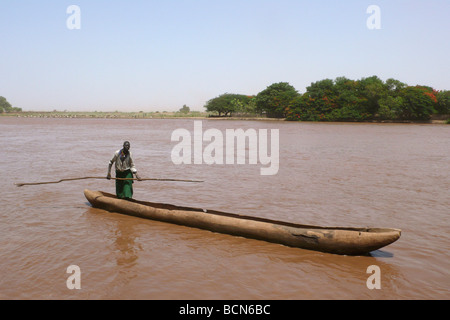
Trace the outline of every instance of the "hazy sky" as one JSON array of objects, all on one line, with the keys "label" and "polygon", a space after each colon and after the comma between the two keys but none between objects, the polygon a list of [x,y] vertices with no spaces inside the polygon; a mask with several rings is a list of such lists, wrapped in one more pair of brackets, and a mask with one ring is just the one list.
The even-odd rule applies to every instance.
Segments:
[{"label": "hazy sky", "polygon": [[[344,76],[354,80],[375,75],[382,79],[395,78],[410,85],[423,84],[439,90],[450,90],[450,0],[307,0],[141,0],[44,0],[0,0],[0,96],[4,96],[13,106],[28,110],[115,111],[164,111],[179,110],[185,103],[193,110],[202,110],[206,101],[226,92],[254,95],[276,82],[289,82],[302,94],[313,81]],[[376,5],[381,9],[381,29],[369,29],[366,22],[371,15],[366,9],[371,5]],[[66,22],[72,16],[66,12],[69,5],[76,5],[81,9],[79,29],[69,29]]]}]

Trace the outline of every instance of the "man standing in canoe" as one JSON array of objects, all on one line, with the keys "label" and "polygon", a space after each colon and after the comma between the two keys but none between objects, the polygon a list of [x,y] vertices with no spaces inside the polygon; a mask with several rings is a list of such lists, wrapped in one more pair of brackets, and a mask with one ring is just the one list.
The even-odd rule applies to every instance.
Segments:
[{"label": "man standing in canoe", "polygon": [[[110,160],[108,168],[107,179],[110,180],[111,178],[111,167],[115,162],[116,178],[124,178],[133,179],[133,173],[140,182],[141,180],[133,163],[132,155],[130,151],[130,142],[124,141],[123,148],[115,152],[113,158]],[[131,199],[133,195],[133,180],[116,180],[116,194],[118,198],[123,199]]]}]

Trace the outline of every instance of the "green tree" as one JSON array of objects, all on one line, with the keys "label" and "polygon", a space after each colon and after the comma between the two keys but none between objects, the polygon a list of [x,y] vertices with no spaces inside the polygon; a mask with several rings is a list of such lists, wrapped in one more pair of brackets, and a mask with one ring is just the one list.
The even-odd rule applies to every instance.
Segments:
[{"label": "green tree", "polygon": [[334,81],[330,79],[325,79],[312,83],[306,89],[309,95],[312,99],[317,100],[321,99],[326,96],[335,96],[336,94],[336,90]]},{"label": "green tree", "polygon": [[307,113],[312,114],[317,114],[320,120],[324,120],[325,115],[329,113],[332,109],[336,107],[336,100],[337,96],[336,92],[336,88],[333,80],[329,79],[325,79],[312,83],[307,89],[309,103],[311,110]]},{"label": "green tree", "polygon": [[309,92],[305,92],[304,94],[296,97],[293,102],[292,107],[288,109],[286,116],[286,120],[295,121],[319,121],[322,115],[316,110],[314,100],[311,96]]},{"label": "green tree", "polygon": [[234,94],[226,93],[210,100],[206,103],[205,107],[208,112],[217,112],[220,116],[225,115],[223,116],[231,115],[231,113],[239,111],[238,109],[247,103],[250,97],[240,94]]},{"label": "green tree", "polygon": [[182,105],[184,106],[181,108],[180,108],[179,112],[182,113],[186,114],[190,112],[190,108],[186,105]]},{"label": "green tree", "polygon": [[247,99],[245,104],[244,105],[244,113],[250,114],[254,114],[257,113],[256,100],[257,99],[253,96],[247,96]]},{"label": "green tree", "polygon": [[233,106],[233,113],[253,113],[255,112],[254,101],[254,97],[252,96],[248,96],[240,94],[234,94],[232,98],[231,103]]},{"label": "green tree", "polygon": [[233,105],[234,112],[243,113],[245,109],[245,105],[243,101],[242,100],[238,98],[235,98],[231,100],[231,104]]},{"label": "green tree", "polygon": [[219,96],[208,101],[205,106],[207,112],[217,112],[219,116],[225,115],[225,116],[233,111],[234,111],[234,107],[231,102],[233,98],[230,94],[226,93]]},{"label": "green tree", "polygon": [[275,83],[269,86],[258,94],[255,101],[257,111],[266,113],[268,117],[282,118],[286,117],[287,113],[293,105],[295,98],[299,96],[299,94],[295,88],[286,82],[281,82],[279,83]]},{"label": "green tree", "polygon": [[365,99],[365,103],[360,105],[360,109],[363,114],[365,112],[373,115],[377,113],[379,106],[378,102],[380,98],[386,95],[388,90],[387,91],[387,86],[383,82],[383,81],[376,76],[374,76],[367,78],[362,78],[359,82],[359,96]]},{"label": "green tree", "polygon": [[404,99],[400,96],[390,95],[383,96],[379,101],[378,118],[385,120],[392,120],[398,118],[401,113],[402,107],[404,104]]},{"label": "green tree", "polygon": [[404,88],[400,91],[400,95],[403,99],[403,103],[401,107],[398,111],[398,116],[400,119],[417,120],[429,120],[432,114],[436,112],[435,107],[437,104],[437,99],[433,93],[433,91],[430,87],[420,86],[409,86]]},{"label": "green tree", "polygon": [[437,94],[437,102],[436,109],[437,113],[442,114],[450,114],[450,91],[446,90],[442,91],[439,91]]},{"label": "green tree", "polygon": [[7,101],[5,97],[1,96],[0,97],[0,113],[6,112],[10,112],[12,108],[11,104]]},{"label": "green tree", "polygon": [[406,84],[398,80],[392,78],[388,78],[385,83],[386,89],[392,93],[393,92],[394,92],[398,93],[399,91],[407,86]]},{"label": "green tree", "polygon": [[328,117],[329,120],[336,121],[360,121],[365,120],[371,117],[372,113],[368,112],[368,100],[367,95],[364,94],[361,89],[361,82],[348,79],[344,77],[340,77],[335,80],[335,86],[337,94],[337,100],[336,98],[337,107],[333,109]]},{"label": "green tree", "polygon": [[402,90],[408,86],[406,84],[398,80],[391,78],[386,80],[384,86],[384,90],[380,94],[378,101],[378,110],[376,114],[374,114],[377,118],[385,120],[392,120],[400,118],[401,111],[405,102],[401,94]]},{"label": "green tree", "polygon": [[[370,118],[371,114],[367,110],[367,104],[368,100],[365,94],[361,94],[361,86],[359,82],[351,80],[345,77],[338,77],[336,80],[326,79],[312,83],[307,89],[308,98],[301,100],[300,109],[304,111],[299,118],[306,119],[328,121],[360,121]],[[304,106],[308,106],[307,110]]]}]

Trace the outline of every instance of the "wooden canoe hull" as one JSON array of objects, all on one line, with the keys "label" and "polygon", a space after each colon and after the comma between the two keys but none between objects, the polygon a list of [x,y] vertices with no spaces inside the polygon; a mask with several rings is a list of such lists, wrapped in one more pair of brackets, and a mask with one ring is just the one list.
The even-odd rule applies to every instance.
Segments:
[{"label": "wooden canoe hull", "polygon": [[398,229],[376,228],[324,227],[303,225],[286,222],[214,211],[132,200],[132,201],[117,199],[114,195],[98,191],[85,190],[84,194],[93,207],[110,211],[148,219],[192,227],[233,235],[262,240],[294,247],[330,253],[346,255],[364,255],[388,245],[398,240],[402,231]]}]

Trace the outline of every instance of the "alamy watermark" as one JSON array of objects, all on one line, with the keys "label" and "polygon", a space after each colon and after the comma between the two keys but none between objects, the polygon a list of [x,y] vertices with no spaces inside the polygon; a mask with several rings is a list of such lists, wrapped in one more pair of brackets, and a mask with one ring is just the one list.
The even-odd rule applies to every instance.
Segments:
[{"label": "alamy watermark", "polygon": [[371,5],[367,8],[366,13],[368,14],[372,14],[367,18],[366,25],[369,30],[373,30],[377,29],[377,30],[381,29],[381,10],[379,6],[375,5]]},{"label": "alamy watermark", "polygon": [[81,270],[79,266],[75,265],[71,265],[67,267],[66,273],[71,274],[68,278],[67,277],[66,284],[67,288],[71,290],[76,289],[78,290],[81,289]]},{"label": "alamy watermark", "polygon": [[67,19],[66,21],[66,25],[69,30],[77,30],[81,29],[81,10],[79,6],[75,5],[71,5],[67,7],[66,12],[66,13],[70,15]]},{"label": "alamy watermark", "polygon": [[381,289],[381,270],[379,266],[375,265],[372,265],[367,268],[366,272],[367,274],[371,274],[368,278],[366,282],[366,285],[369,290],[377,289]]},{"label": "alamy watermark", "polygon": [[179,142],[173,148],[171,154],[172,161],[175,165],[186,164],[228,165],[239,164],[262,165],[260,172],[261,175],[277,175],[279,168],[279,129],[270,129],[270,143],[268,129],[248,129],[244,131],[243,129],[226,129],[224,133],[218,129],[209,129],[203,132],[203,125],[202,121],[194,121],[194,130],[192,135],[188,129],[180,128],[173,131],[171,137],[171,142]]},{"label": "alamy watermark", "polygon": [[[66,8],[66,13],[70,15],[66,21],[66,25],[69,30],[77,30],[81,29],[81,8],[77,5],[71,5]],[[365,12],[370,15],[366,21],[366,25],[369,30],[377,30],[381,29],[381,8],[377,5],[370,5]]]}]

